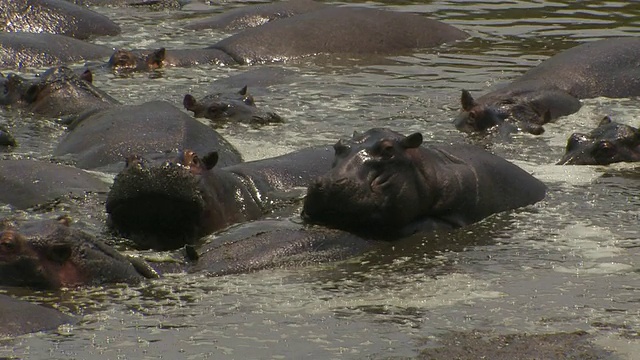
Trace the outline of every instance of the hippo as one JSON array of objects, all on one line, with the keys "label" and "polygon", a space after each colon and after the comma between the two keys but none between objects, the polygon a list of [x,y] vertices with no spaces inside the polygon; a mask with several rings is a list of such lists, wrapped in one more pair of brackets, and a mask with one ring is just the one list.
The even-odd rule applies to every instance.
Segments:
[{"label": "hippo", "polygon": [[405,136],[386,128],[375,128],[362,133],[355,133],[351,139],[338,141],[335,145],[335,157],[332,169],[314,181],[308,188],[303,205],[302,216],[307,221],[349,231],[359,235],[391,240],[410,235],[419,231],[457,228],[479,221],[492,214],[536,203],[545,197],[547,186],[517,166],[480,148],[469,145],[438,145],[422,146],[423,138],[420,132]]},{"label": "hippo", "polygon": [[214,16],[203,20],[199,20],[186,25],[185,28],[193,30],[212,29],[216,29],[226,31],[233,31],[262,25],[270,21],[310,12],[327,7],[328,5],[314,1],[308,0],[292,0],[288,1],[281,1],[273,3],[252,5],[240,7]]},{"label": "hippo", "polygon": [[112,54],[113,50],[109,47],[93,44],[76,39],[61,35],[42,33],[29,33],[19,32],[17,33],[0,33],[0,69],[20,69],[24,67],[44,67],[61,65],[89,60],[107,59]]},{"label": "hippo", "polygon": [[73,161],[80,168],[116,173],[122,169],[127,156],[135,154],[162,161],[174,158],[177,150],[187,148],[205,153],[213,148],[218,150],[221,165],[226,166],[239,163],[242,159],[238,151],[213,129],[181,111],[166,101],[153,101],[138,105],[121,105],[81,115],[70,125],[72,129],[62,140],[53,152],[56,159]]},{"label": "hippo", "polygon": [[332,153],[328,147],[321,146],[303,149],[277,157],[243,163],[226,167],[214,168],[218,161],[218,154],[212,151],[201,158],[192,150],[184,149],[174,162],[157,164],[135,156],[130,157],[124,170],[115,177],[113,185],[108,195],[106,205],[110,226],[120,234],[130,238],[141,248],[152,248],[161,250],[178,248],[186,244],[193,244],[197,239],[235,223],[258,219],[284,202],[290,202],[291,198],[280,194],[294,188],[306,186],[310,181],[330,168]]},{"label": "hippo", "polygon": [[97,6],[120,7],[144,7],[156,10],[180,9],[183,6],[191,2],[191,0],[68,0],[78,5],[89,6]]},{"label": "hippo", "polygon": [[0,125],[0,147],[16,147],[17,143],[14,137],[9,133],[7,128],[4,126]]},{"label": "hippo", "polygon": [[245,86],[237,92],[232,94],[224,93],[211,94],[204,97],[198,102],[191,94],[186,94],[183,100],[183,104],[186,109],[193,112],[195,117],[203,117],[211,120],[217,123],[226,122],[237,122],[246,123],[254,125],[261,125],[285,122],[280,116],[273,112],[262,111],[257,108],[253,97],[248,91],[246,86]]},{"label": "hippo", "polygon": [[13,338],[17,336],[36,332],[57,329],[60,325],[76,323],[76,319],[57,310],[18,299],[0,293],[0,338]]},{"label": "hippo", "polygon": [[105,196],[109,190],[109,184],[95,175],[73,167],[49,162],[27,159],[9,159],[0,161],[0,203],[9,205],[13,208],[22,210],[50,203],[66,196],[77,198],[83,198],[88,193],[92,193]]},{"label": "hippo", "polygon": [[391,55],[409,51],[414,49],[434,47],[446,43],[467,38],[468,34],[450,25],[414,14],[359,7],[342,7],[328,6],[317,10],[267,23],[258,27],[247,29],[220,41],[208,48],[220,49],[229,55],[239,64],[248,64],[280,61],[322,54],[381,55]]},{"label": "hippo", "polygon": [[215,49],[185,49],[167,50],[163,47],[155,50],[134,50],[132,51],[121,49],[116,50],[107,62],[107,67],[116,72],[151,71],[159,68],[170,67],[186,67],[195,66],[201,64],[207,64],[228,65],[235,64],[235,60],[221,50]]},{"label": "hippo", "polygon": [[157,273],[142,262],[127,258],[91,235],[79,229],[72,228],[69,218],[64,216],[54,220],[32,220],[17,225],[5,220],[0,226],[0,286],[23,287],[52,290],[67,287],[92,286],[113,283],[121,283],[136,284],[147,277],[156,277]]},{"label": "hippo", "polygon": [[640,161],[640,131],[639,129],[612,121],[609,116],[605,116],[600,122],[597,128],[587,134],[575,133],[570,136],[568,140],[565,153],[561,160],[556,164],[560,165],[606,165],[618,162],[636,162]]},{"label": "hippo", "polygon": [[2,10],[0,14],[0,31],[9,32],[29,32],[59,34],[83,40],[96,36],[111,35],[118,35],[121,31],[120,27],[108,18],[85,7],[79,6],[63,0],[0,0],[0,6]]},{"label": "hippo", "polygon": [[7,107],[15,106],[19,107],[24,105],[23,98],[32,83],[19,75],[12,73],[8,73],[6,76],[0,72],[0,89],[2,89],[2,93],[0,95],[0,105]]},{"label": "hippo", "polygon": [[461,101],[462,111],[454,121],[455,127],[464,132],[485,132],[494,128],[505,126],[515,131],[522,131],[537,135],[543,133],[543,125],[560,117],[577,112],[581,106],[580,99],[592,98],[601,96],[615,98],[630,97],[640,95],[640,68],[637,61],[640,56],[640,37],[626,37],[596,41],[580,45],[560,53],[546,60],[536,67],[531,69],[508,85],[486,94],[475,100],[467,90],[462,90]]}]

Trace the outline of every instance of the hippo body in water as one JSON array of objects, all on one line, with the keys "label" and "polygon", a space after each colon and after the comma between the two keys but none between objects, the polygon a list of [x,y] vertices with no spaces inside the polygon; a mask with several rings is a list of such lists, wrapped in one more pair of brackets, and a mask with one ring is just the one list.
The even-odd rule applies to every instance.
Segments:
[{"label": "hippo body in water", "polygon": [[404,136],[388,129],[372,129],[362,134],[354,134],[352,139],[339,141],[335,146],[335,159],[332,169],[309,186],[303,207],[303,219],[356,233],[360,235],[384,239],[395,239],[420,231],[456,228],[479,221],[492,214],[532,204],[543,199],[547,190],[544,184],[514,164],[474,146],[467,145],[435,146],[421,146],[423,137],[420,133]]},{"label": "hippo body in water", "polygon": [[73,160],[77,167],[117,173],[123,168],[126,157],[137,154],[155,161],[162,161],[174,158],[176,149],[190,148],[203,153],[215,148],[220,156],[220,163],[225,166],[242,162],[241,156],[236,149],[214,130],[191,117],[167,102],[153,101],[139,105],[125,105],[92,112],[81,116],[71,125],[72,129],[59,144],[53,152],[56,157]]},{"label": "hippo body in water", "polygon": [[454,123],[459,130],[469,132],[481,132],[504,125],[513,129],[538,134],[544,131],[542,125],[559,117],[571,114],[578,111],[581,105],[579,99],[584,99],[602,96],[616,98],[636,96],[640,95],[640,37],[627,37],[597,41],[580,45],[560,53],[546,60],[506,86],[484,95],[475,101],[468,91],[463,91],[461,100],[462,111]]},{"label": "hippo body in water", "polygon": [[62,313],[54,309],[30,303],[26,301],[16,299],[0,293],[0,338],[13,338],[17,336],[41,331],[52,330],[63,324],[72,324],[77,321],[71,316]]},{"label": "hippo body in water", "polygon": [[0,69],[19,69],[25,67],[41,67],[62,65],[89,60],[106,59],[112,54],[113,50],[108,47],[89,43],[76,39],[61,35],[42,33],[21,33],[0,33]]},{"label": "hippo body in water", "polygon": [[37,289],[58,289],[64,287],[92,286],[110,283],[125,283],[136,284],[146,277],[153,276],[154,272],[143,263],[127,258],[88,233],[70,226],[68,218],[63,217],[57,220],[34,220],[15,225],[5,220],[0,226],[0,286],[25,287]]},{"label": "hippo body in water", "polygon": [[132,50],[132,51],[121,49],[115,51],[107,63],[107,67],[117,72],[149,71],[169,67],[189,67],[204,64],[228,65],[235,64],[235,60],[221,50],[215,49],[184,49],[166,50],[164,47],[156,50]]},{"label": "hippo body in water", "polygon": [[597,128],[586,134],[576,133],[572,134],[568,140],[565,153],[563,157],[558,163],[560,165],[606,165],[618,162],[636,162],[640,161],[640,129],[612,121],[608,116],[603,118]]},{"label": "hippo body in water", "polygon": [[216,29],[226,31],[231,31],[260,26],[270,21],[277,19],[285,18],[322,9],[329,5],[309,0],[292,0],[290,1],[283,1],[267,4],[250,5],[236,8],[203,20],[199,20],[186,25],[185,28],[194,30],[211,29]]},{"label": "hippo body in water", "polygon": [[192,151],[186,149],[173,164],[150,165],[141,159],[131,160],[123,171],[117,175],[107,199],[106,208],[112,228],[135,241],[141,248],[170,249],[193,243],[199,238],[235,223],[258,219],[284,202],[291,202],[291,196],[283,198],[282,193],[296,187],[306,186],[313,179],[329,169],[333,155],[328,147],[314,147],[273,158],[249,162],[221,168],[215,168],[217,157],[214,151],[201,159]]},{"label": "hippo body in water", "polygon": [[92,37],[104,35],[118,35],[121,31],[120,27],[108,18],[85,7],[79,6],[63,0],[0,0],[0,30],[6,32],[42,32],[54,34],[59,34],[83,40]]}]

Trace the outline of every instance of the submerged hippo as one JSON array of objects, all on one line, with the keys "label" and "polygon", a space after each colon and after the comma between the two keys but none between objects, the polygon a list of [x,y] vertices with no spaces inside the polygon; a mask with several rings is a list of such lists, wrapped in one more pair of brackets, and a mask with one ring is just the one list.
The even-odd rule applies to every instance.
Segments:
[{"label": "submerged hippo", "polygon": [[244,6],[234,9],[225,12],[203,20],[199,20],[186,25],[185,28],[194,30],[211,29],[217,29],[227,31],[238,30],[251,27],[257,27],[275,19],[279,19],[310,12],[327,7],[328,5],[314,1],[308,0],[291,0],[289,1],[283,1],[267,4],[261,4]]},{"label": "submerged hippo", "polygon": [[256,106],[253,96],[249,93],[245,85],[240,91],[231,94],[227,93],[220,93],[208,95],[198,101],[190,94],[185,95],[183,102],[184,107],[188,110],[193,112],[195,117],[203,117],[211,120],[215,122],[237,122],[246,123],[254,125],[262,125],[274,123],[281,123],[285,121],[276,113],[259,110]]},{"label": "submerged hippo", "polygon": [[108,18],[85,7],[79,6],[63,0],[0,0],[0,30],[6,32],[41,32],[64,35],[79,39],[83,39],[103,35],[118,35],[121,31],[120,27]]},{"label": "submerged hippo", "polygon": [[482,132],[497,127],[503,126],[535,134],[541,134],[544,130],[542,125],[555,119],[578,111],[581,106],[579,99],[584,99],[602,96],[616,98],[636,96],[640,95],[640,37],[627,37],[597,41],[577,46],[554,56],[543,62],[506,86],[486,94],[475,101],[468,91],[463,90],[461,100],[462,111],[454,122],[459,130],[469,132]]},{"label": "submerged hippo", "polygon": [[63,324],[71,324],[77,321],[71,316],[64,314],[57,310],[28,302],[23,300],[19,300],[6,295],[0,294],[0,338],[13,338],[20,335],[42,331],[52,330]]},{"label": "submerged hippo", "polygon": [[606,165],[618,162],[635,162],[640,161],[640,130],[630,126],[614,122],[607,116],[602,119],[597,128],[586,134],[576,133],[572,134],[568,140],[565,154],[562,159],[557,163],[560,165]]},{"label": "submerged hippo", "polygon": [[168,67],[188,67],[203,64],[209,64],[226,65],[235,64],[235,60],[222,51],[215,49],[188,49],[166,50],[164,47],[156,50],[135,50],[131,51],[120,49],[115,51],[107,63],[107,67],[117,72],[148,71]]},{"label": "submerged hippo", "polygon": [[71,227],[69,218],[63,217],[57,220],[37,220],[15,225],[5,221],[0,226],[0,286],[27,287],[38,289],[58,289],[64,287],[89,286],[110,283],[137,283],[146,277],[153,276],[154,272],[148,268],[141,262],[134,262],[85,232]]},{"label": "submerged hippo", "polygon": [[9,133],[7,128],[4,126],[0,125],[0,147],[13,147],[17,146],[17,143],[13,136]]},{"label": "submerged hippo", "polygon": [[295,187],[306,186],[311,180],[330,169],[332,154],[328,147],[316,147],[301,150],[277,157],[220,168],[214,168],[218,160],[218,153],[212,152],[201,158],[190,150],[184,150],[174,162],[156,165],[138,157],[131,157],[123,171],[117,175],[107,199],[106,208],[112,228],[135,241],[141,248],[172,249],[191,243],[203,236],[232,224],[260,218],[278,204],[278,193]]},{"label": "submerged hippo", "polygon": [[532,204],[543,199],[547,190],[544,184],[512,163],[476,147],[468,145],[434,146],[421,146],[423,139],[420,132],[405,136],[388,129],[375,128],[354,136],[349,140],[339,140],[335,146],[335,158],[332,169],[309,186],[303,207],[303,219],[313,223],[320,223],[359,234],[393,239],[411,234],[420,230],[455,228],[479,221],[492,214]]},{"label": "submerged hippo", "polygon": [[0,32],[0,69],[19,69],[25,67],[41,67],[62,65],[72,63],[88,60],[106,59],[112,54],[113,50],[108,47],[89,43],[76,39],[61,35],[42,33],[4,33]]},{"label": "submerged hippo", "polygon": [[153,101],[139,105],[123,105],[89,113],[78,118],[72,125],[72,129],[63,139],[53,152],[56,157],[74,161],[77,167],[85,169],[99,169],[103,171],[117,173],[122,169],[125,160],[129,155],[136,154],[155,160],[162,161],[173,158],[178,149],[189,148],[204,153],[213,148],[219,152],[220,163],[225,166],[242,162],[239,152],[219,134],[213,129],[181,111],[169,103],[162,101]]},{"label": "submerged hippo", "polygon": [[468,34],[450,25],[414,14],[358,7],[340,7],[328,6],[317,10],[267,23],[258,27],[248,29],[220,41],[210,47],[224,51],[240,64],[250,64],[260,62],[282,61],[320,54],[387,55],[396,54],[420,48],[429,48],[445,43],[467,38]]}]

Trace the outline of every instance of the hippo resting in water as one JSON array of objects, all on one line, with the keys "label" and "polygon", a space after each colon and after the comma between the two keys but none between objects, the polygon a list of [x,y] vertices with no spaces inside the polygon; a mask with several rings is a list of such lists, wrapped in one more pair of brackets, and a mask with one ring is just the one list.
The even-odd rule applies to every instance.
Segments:
[{"label": "hippo resting in water", "polygon": [[41,32],[64,35],[75,38],[80,39],[103,35],[118,35],[121,31],[119,26],[106,17],[88,9],[63,0],[0,0],[0,31],[9,32]]},{"label": "hippo resting in water", "polygon": [[135,154],[157,161],[163,161],[174,158],[176,149],[190,148],[203,153],[215,149],[219,152],[220,163],[224,166],[235,164],[243,161],[237,150],[213,129],[194,119],[167,102],[153,101],[139,105],[116,106],[111,108],[91,112],[82,115],[71,125],[72,129],[58,145],[54,151],[55,157],[73,160],[79,168],[118,173],[123,167],[126,157]]},{"label": "hippo resting in water", "polygon": [[61,35],[41,33],[0,33],[0,69],[14,69],[26,67],[40,67],[60,65],[88,60],[106,59],[112,54],[113,50],[108,47],[89,43],[76,39]]},{"label": "hippo resting in water", "polygon": [[387,129],[372,129],[362,134],[355,134],[351,140],[339,140],[335,146],[335,159],[332,169],[309,186],[303,209],[303,218],[312,223],[318,223],[372,237],[386,239],[394,239],[420,231],[444,228],[456,228],[479,221],[492,214],[536,203],[544,198],[546,189],[544,184],[512,163],[476,147],[468,145],[434,146],[421,146],[423,138],[420,132],[405,136]]},{"label": "hippo resting in water", "polygon": [[614,122],[607,116],[602,119],[598,127],[587,134],[576,133],[572,134],[568,140],[565,154],[562,159],[557,163],[560,165],[606,165],[618,162],[636,162],[640,161],[640,130],[630,126]]},{"label": "hippo resting in water", "polygon": [[187,67],[204,64],[230,65],[235,63],[234,59],[229,56],[225,53],[216,49],[187,49],[167,50],[163,47],[156,50],[130,50],[119,49],[114,52],[107,63],[107,67],[117,72],[148,71],[168,67]]},{"label": "hippo resting in water", "polygon": [[468,91],[463,90],[461,99],[462,111],[454,122],[458,129],[466,132],[483,131],[505,125],[511,131],[520,130],[534,134],[541,134],[544,130],[542,125],[559,117],[577,112],[581,106],[579,99],[601,97],[621,98],[640,95],[640,37],[628,37],[597,41],[580,45],[558,54],[546,60],[506,86],[486,94],[475,101]]},{"label": "hippo resting in water", "polygon": [[5,221],[0,226],[0,286],[29,287],[39,289],[54,289],[111,283],[137,283],[146,277],[158,276],[144,263],[124,256],[87,233],[70,226],[68,218],[63,217],[58,220],[36,220],[17,225]]},{"label": "hippo resting in water", "polygon": [[141,248],[172,249],[191,243],[203,236],[233,224],[259,218],[283,201],[279,193],[293,188],[307,185],[310,180],[324,173],[330,168],[332,153],[328,147],[313,147],[276,157],[219,168],[215,168],[219,156],[214,152],[200,158],[192,150],[184,150],[174,162],[156,164],[134,157],[130,158],[125,169],[117,175],[107,199],[106,208],[112,228],[135,241]]},{"label": "hippo resting in water", "polygon": [[59,325],[74,323],[77,321],[72,317],[64,314],[54,309],[30,303],[26,301],[15,299],[6,295],[0,294],[0,338],[13,338],[20,335],[41,331],[56,329]]}]

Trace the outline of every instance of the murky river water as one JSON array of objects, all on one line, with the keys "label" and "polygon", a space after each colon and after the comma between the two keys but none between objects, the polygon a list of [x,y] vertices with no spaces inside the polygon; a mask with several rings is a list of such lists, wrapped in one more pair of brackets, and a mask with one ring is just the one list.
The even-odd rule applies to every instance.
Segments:
[{"label": "murky river water", "polygon": [[[212,278],[195,275],[174,275],[136,287],[114,286],[47,293],[23,291],[15,294],[52,305],[82,318],[78,324],[53,331],[0,342],[0,355],[31,359],[70,358],[148,359],[255,358],[416,358],[429,338],[450,331],[488,330],[498,333],[550,333],[581,330],[594,334],[596,343],[613,350],[622,359],[640,358],[640,167],[624,163],[607,167],[555,166],[572,131],[589,131],[604,114],[635,127],[640,126],[638,99],[588,99],[580,112],[549,125],[542,136],[518,135],[509,142],[480,144],[530,171],[549,186],[548,198],[534,206],[498,215],[453,233],[412,238],[398,243],[393,254],[371,254],[348,262],[290,270],[270,270],[247,275]],[[390,1],[364,4],[420,13],[453,24],[472,34],[468,40],[415,54],[368,61],[353,59],[311,59],[275,65],[298,71],[301,76],[294,84],[273,86],[256,100],[286,116],[287,124],[256,129],[235,125],[219,130],[239,148],[247,160],[279,154],[301,147],[335,141],[356,131],[384,125],[405,133],[421,131],[429,141],[451,143],[474,142],[454,130],[451,120],[459,108],[460,89],[467,89],[478,96],[495,84],[506,82],[555,53],[585,41],[621,35],[640,35],[640,1]],[[95,42],[126,48],[183,48],[210,45],[227,34],[212,31],[192,32],[181,27],[202,13],[189,6],[183,11],[149,11],[142,9],[97,9],[122,25],[123,35]],[[164,69],[152,79],[146,73],[123,79],[106,73],[95,75],[94,83],[126,104],[165,98],[179,106],[186,92],[202,97],[213,80],[245,69],[204,66],[190,69]],[[47,158],[62,132],[56,124],[34,119],[16,119],[0,113],[0,122],[7,122],[22,146],[15,152]],[[209,8],[220,12],[234,4],[224,3]],[[105,217],[97,205],[97,219]],[[13,214],[7,208],[0,215]]]}]

